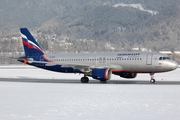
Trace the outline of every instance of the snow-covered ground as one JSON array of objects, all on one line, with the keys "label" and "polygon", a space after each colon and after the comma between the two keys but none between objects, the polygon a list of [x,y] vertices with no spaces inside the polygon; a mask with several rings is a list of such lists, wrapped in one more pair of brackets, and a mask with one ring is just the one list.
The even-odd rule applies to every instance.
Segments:
[{"label": "snow-covered ground", "polygon": [[[180,120],[180,115],[179,113],[180,109],[180,84],[174,85],[134,84],[85,84],[79,83],[75,84],[63,83],[43,83],[21,82],[0,82],[0,119],[3,120],[48,120],[97,120],[103,119],[104,120],[131,119],[144,119],[148,120],[155,119],[159,120],[160,119],[173,119]],[[63,80],[67,79],[78,80],[82,75],[55,73],[39,69],[35,69],[31,67],[19,68],[10,66],[12,67],[0,67],[0,79],[6,78],[33,79],[57,79]],[[178,69],[174,71],[166,73],[156,74],[155,77],[157,81],[179,81],[179,74],[180,70]],[[145,81],[150,79],[148,74],[139,74],[135,80],[141,80]],[[111,80],[126,80],[117,76],[113,76]]]}]

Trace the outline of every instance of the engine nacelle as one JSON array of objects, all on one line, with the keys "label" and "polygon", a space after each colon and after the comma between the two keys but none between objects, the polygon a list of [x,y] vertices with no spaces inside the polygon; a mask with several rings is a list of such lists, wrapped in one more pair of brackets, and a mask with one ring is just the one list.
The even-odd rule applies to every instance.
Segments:
[{"label": "engine nacelle", "polygon": [[112,71],[110,69],[106,68],[99,69],[95,68],[97,69],[93,69],[91,73],[91,77],[98,80],[105,81],[110,79],[111,77]]},{"label": "engine nacelle", "polygon": [[137,75],[137,73],[125,72],[121,72],[123,73],[118,73],[119,76],[125,78],[135,78]]}]

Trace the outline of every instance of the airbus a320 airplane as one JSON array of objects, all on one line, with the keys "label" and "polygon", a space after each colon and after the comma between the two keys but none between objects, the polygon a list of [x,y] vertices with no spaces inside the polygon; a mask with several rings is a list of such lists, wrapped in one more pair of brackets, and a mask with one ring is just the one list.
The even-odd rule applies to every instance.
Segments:
[{"label": "airbus a320 airplane", "polygon": [[112,74],[117,75],[124,78],[135,78],[137,75],[137,73],[149,73],[151,77],[150,81],[151,83],[155,83],[154,74],[157,73],[170,71],[175,70],[178,66],[178,65],[175,61],[171,60],[168,56],[163,54],[152,52],[119,52],[97,53],[79,53],[49,54],[45,54],[37,42],[30,33],[27,28],[20,28],[22,39],[23,47],[24,45],[25,56],[19,57],[18,60],[19,61],[24,63],[30,65],[40,68],[57,72],[70,73],[77,73],[84,74],[84,77],[81,78],[81,82],[84,83],[88,83],[89,79],[88,77],[92,77],[94,79],[102,81],[106,81],[110,79]]}]

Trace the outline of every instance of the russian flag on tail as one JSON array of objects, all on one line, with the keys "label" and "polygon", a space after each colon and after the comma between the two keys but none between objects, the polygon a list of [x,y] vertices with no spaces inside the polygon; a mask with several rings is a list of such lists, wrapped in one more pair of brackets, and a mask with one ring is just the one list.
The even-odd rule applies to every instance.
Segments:
[{"label": "russian flag on tail", "polygon": [[27,57],[34,56],[39,56],[44,55],[44,52],[43,51],[37,42],[31,34],[27,28],[20,28],[21,35],[22,39],[23,47],[24,45],[25,54]]}]

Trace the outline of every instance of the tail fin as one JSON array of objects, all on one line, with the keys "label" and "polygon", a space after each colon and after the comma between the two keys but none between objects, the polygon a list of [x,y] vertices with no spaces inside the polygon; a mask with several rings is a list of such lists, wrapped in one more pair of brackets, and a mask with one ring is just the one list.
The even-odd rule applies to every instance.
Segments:
[{"label": "tail fin", "polygon": [[23,44],[26,57],[33,56],[39,56],[44,55],[44,52],[43,51],[37,42],[31,34],[27,28],[20,28],[21,35],[22,39],[22,42]]}]

